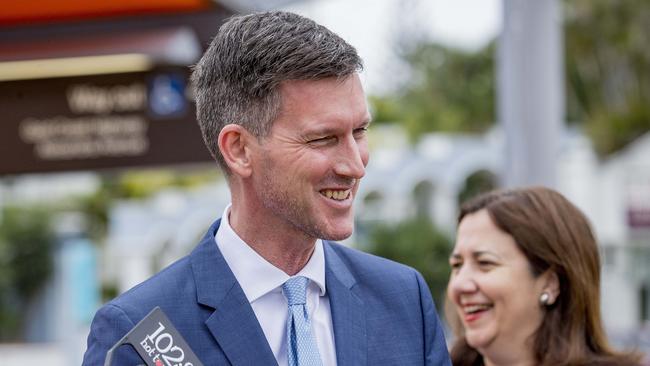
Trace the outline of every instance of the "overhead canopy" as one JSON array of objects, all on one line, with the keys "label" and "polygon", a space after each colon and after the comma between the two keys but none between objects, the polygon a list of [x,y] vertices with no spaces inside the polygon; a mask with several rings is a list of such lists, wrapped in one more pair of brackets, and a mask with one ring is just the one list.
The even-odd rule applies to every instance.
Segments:
[{"label": "overhead canopy", "polygon": [[0,14],[0,25],[31,24],[35,22],[68,21],[108,17],[130,16],[140,14],[170,13],[187,12],[204,10],[217,5],[222,5],[237,12],[245,13],[255,11],[274,9],[298,0],[221,0],[217,1],[205,0],[103,0],[96,1],[79,0],[4,0]]},{"label": "overhead canopy", "polygon": [[0,61],[22,60],[29,59],[47,59],[51,58],[132,53],[140,53],[147,54],[163,61],[188,64],[196,60],[202,51],[199,41],[193,31],[188,27],[176,26],[133,32],[117,32],[98,34],[86,34],[73,38],[58,39],[55,43],[49,39],[41,39],[0,43]]},{"label": "overhead canopy", "polygon": [[191,11],[206,9],[213,5],[210,0],[117,0],[103,1],[69,0],[65,1],[57,0],[9,0],[3,2],[0,14],[0,24],[28,24],[37,21],[52,21],[85,19],[101,17],[110,17],[148,13]]},{"label": "overhead canopy", "polygon": [[5,43],[0,43],[0,81],[100,74],[129,71],[125,61],[134,66],[129,69],[144,70],[149,69],[154,65],[191,65],[201,56],[202,48],[194,32],[189,27],[174,27],[143,31],[136,33],[118,32],[106,35],[92,34],[74,38],[61,39],[54,42],[47,40],[40,40]]}]

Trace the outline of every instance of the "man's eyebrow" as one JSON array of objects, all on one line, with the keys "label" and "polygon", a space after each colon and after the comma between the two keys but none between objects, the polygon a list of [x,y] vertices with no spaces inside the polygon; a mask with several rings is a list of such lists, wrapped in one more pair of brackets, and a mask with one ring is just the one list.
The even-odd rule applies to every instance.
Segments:
[{"label": "man's eyebrow", "polygon": [[323,127],[325,128],[315,128],[312,130],[306,131],[305,134],[307,136],[324,136],[336,134],[338,130],[333,128],[327,127]]},{"label": "man's eyebrow", "polygon": [[367,128],[372,122],[372,117],[368,116],[369,117],[365,118],[362,120],[357,124],[356,123],[355,129],[362,128]]},{"label": "man's eyebrow", "polygon": [[[334,135],[338,134],[341,130],[340,128],[324,127],[320,128],[316,127],[312,130],[307,131],[303,134],[306,136],[321,136]],[[358,124],[355,128],[361,128],[369,126],[371,122],[371,118],[367,118]]]}]

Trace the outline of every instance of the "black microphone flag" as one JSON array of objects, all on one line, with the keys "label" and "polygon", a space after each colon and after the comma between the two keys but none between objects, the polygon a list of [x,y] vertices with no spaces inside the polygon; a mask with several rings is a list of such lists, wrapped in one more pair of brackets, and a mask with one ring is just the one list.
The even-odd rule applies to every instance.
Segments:
[{"label": "black microphone flag", "polygon": [[126,344],[131,345],[138,353],[147,366],[204,366],[178,331],[160,308],[156,307],[137,324],[107,352],[104,366],[111,366],[114,350],[120,346]]}]

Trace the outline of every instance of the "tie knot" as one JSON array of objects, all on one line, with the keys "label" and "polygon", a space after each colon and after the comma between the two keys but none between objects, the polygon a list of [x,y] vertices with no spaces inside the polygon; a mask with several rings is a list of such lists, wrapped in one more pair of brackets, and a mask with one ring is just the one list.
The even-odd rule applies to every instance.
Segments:
[{"label": "tie knot", "polygon": [[306,277],[299,276],[297,277],[293,277],[286,281],[283,285],[284,294],[288,301],[288,306],[297,305],[302,305],[306,303],[306,287],[309,281]]}]

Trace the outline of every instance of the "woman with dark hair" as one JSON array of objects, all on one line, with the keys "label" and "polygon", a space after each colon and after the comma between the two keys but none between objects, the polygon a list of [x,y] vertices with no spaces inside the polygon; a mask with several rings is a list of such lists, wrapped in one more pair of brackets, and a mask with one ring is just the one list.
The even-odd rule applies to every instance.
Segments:
[{"label": "woman with dark hair", "polygon": [[480,196],[462,205],[458,220],[457,240],[450,261],[452,271],[448,287],[449,315],[457,314],[456,341],[451,352],[453,365],[640,365],[637,355],[616,353],[609,347],[600,318],[600,262],[596,241],[584,214],[560,194],[547,188],[534,187],[512,190],[494,191]]}]

